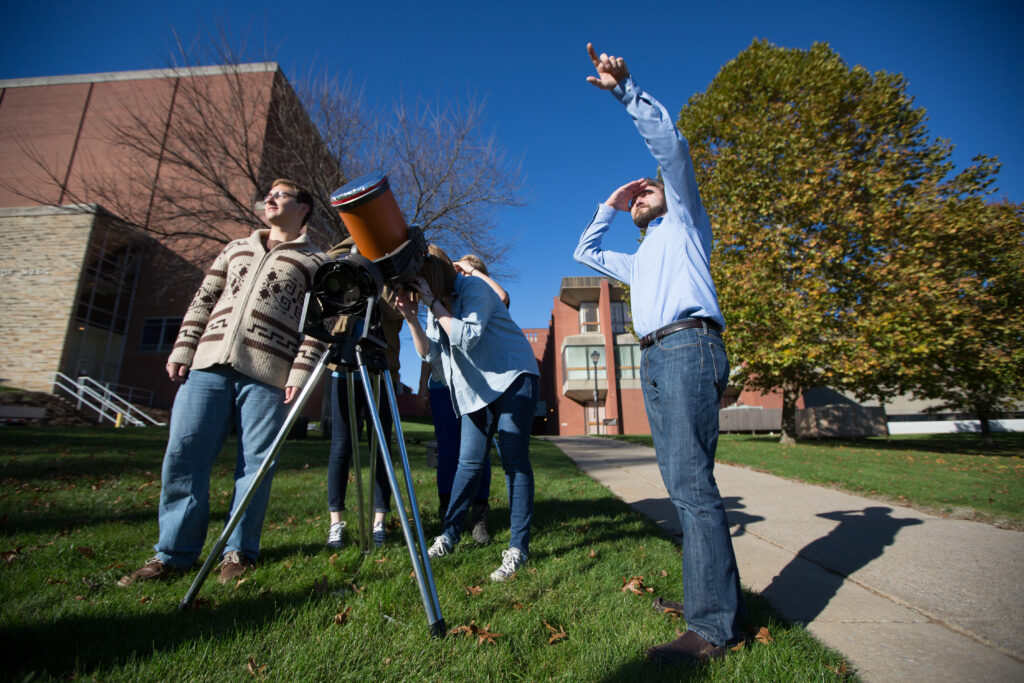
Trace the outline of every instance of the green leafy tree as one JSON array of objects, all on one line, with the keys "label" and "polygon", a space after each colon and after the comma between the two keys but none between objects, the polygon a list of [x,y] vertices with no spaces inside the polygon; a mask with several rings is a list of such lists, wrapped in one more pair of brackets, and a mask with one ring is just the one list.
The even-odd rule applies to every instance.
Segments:
[{"label": "green leafy tree", "polygon": [[[706,92],[694,95],[680,113],[679,126],[689,141],[703,199],[716,227],[715,278],[729,326],[728,343],[740,369],[735,378],[749,388],[783,391],[783,443],[794,441],[796,401],[805,389],[820,385],[843,386],[882,398],[905,388],[890,376],[903,349],[882,340],[867,338],[880,313],[872,310],[882,283],[899,290],[903,281],[899,267],[923,267],[910,257],[892,260],[893,245],[914,244],[913,229],[924,230],[924,215],[933,216],[941,199],[962,201],[982,194],[996,167],[985,159],[951,179],[950,143],[930,137],[923,108],[915,107],[902,76],[849,66],[826,44],[815,44],[808,50],[782,48],[757,40],[720,70]],[[918,341],[919,330],[911,326],[903,332]],[[913,294],[900,289],[903,300]]]}]

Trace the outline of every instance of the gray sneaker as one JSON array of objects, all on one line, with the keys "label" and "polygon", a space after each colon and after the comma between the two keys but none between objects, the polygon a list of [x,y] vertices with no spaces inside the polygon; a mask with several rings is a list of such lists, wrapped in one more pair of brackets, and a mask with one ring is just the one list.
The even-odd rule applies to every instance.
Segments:
[{"label": "gray sneaker", "polygon": [[527,558],[518,548],[510,548],[502,552],[503,560],[501,566],[491,573],[490,578],[492,581],[501,582],[505,581],[516,573],[517,568],[524,564]]},{"label": "gray sneaker", "polygon": [[375,547],[380,547],[384,544],[386,537],[384,523],[380,523],[374,524],[372,531],[372,539]]},{"label": "gray sneaker", "polygon": [[344,543],[343,536],[343,532],[346,526],[346,522],[342,521],[337,523],[332,523],[330,526],[328,537],[326,544],[327,547],[335,549],[339,549],[343,547]]},{"label": "gray sneaker", "polygon": [[443,534],[436,537],[432,545],[428,550],[428,558],[432,559],[445,556],[451,553],[454,548],[448,538]]}]

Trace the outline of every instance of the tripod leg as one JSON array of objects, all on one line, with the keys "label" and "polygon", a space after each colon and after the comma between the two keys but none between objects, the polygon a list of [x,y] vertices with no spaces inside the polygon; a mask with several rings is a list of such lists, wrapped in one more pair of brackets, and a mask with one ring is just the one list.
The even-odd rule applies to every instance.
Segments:
[{"label": "tripod leg", "polygon": [[[367,400],[382,449],[382,462],[385,468],[396,504],[398,515],[429,624],[432,636],[439,637],[445,635],[446,627],[440,612],[439,603],[432,575],[418,512],[413,502],[412,509],[420,545],[418,550],[409,522],[401,490],[398,485],[397,477],[387,449],[376,401],[369,383],[369,374],[365,364],[360,364],[359,368],[367,396]],[[408,489],[412,501],[415,501],[415,495],[400,427],[398,427],[399,440]],[[398,415],[393,386],[387,381],[388,397],[393,416]],[[393,419],[397,427],[399,420]]]},{"label": "tripod leg", "polygon": [[[433,637],[439,637],[444,635],[446,631],[446,626],[442,615],[431,565],[426,552],[428,547],[424,535],[416,496],[405,443],[399,420],[394,420],[396,436],[410,499],[410,504],[424,568],[424,577],[420,581],[425,581],[428,594],[433,603],[434,612],[436,619],[430,624]],[[398,406],[393,384],[388,382],[386,386],[390,409],[393,416],[398,414]]]},{"label": "tripod leg", "polygon": [[284,422],[279,430],[272,447],[238,505],[235,512],[228,521],[217,541],[211,549],[207,558],[191,586],[179,605],[179,611],[187,608],[198,593],[206,579],[214,563],[218,560],[223,549],[245,510],[272,466],[289,432],[315,388],[325,369],[328,361],[328,354],[324,353],[309,379],[296,398]]},{"label": "tripod leg", "polygon": [[[364,512],[366,508],[364,504],[364,491],[361,473],[361,459],[359,445],[359,426],[357,414],[354,384],[354,374],[350,368],[346,373],[346,379],[348,402],[349,428],[352,453],[352,461],[354,466],[358,511],[357,515],[360,544],[360,548],[363,553],[369,552],[367,528],[364,522]],[[371,449],[371,459],[374,451]]]},{"label": "tripod leg", "polygon": [[[375,500],[375,496],[374,492],[377,485],[377,465],[378,439],[377,430],[373,429],[368,439],[370,444],[369,457],[369,466],[370,470],[369,481],[369,488],[371,497],[371,501]],[[375,510],[372,503],[367,509],[366,517],[370,528],[372,529],[375,516]],[[373,396],[379,396],[380,377],[379,373],[375,373],[373,377],[374,378],[373,391]],[[377,404],[374,402],[375,410]],[[382,451],[386,454],[386,450]]]}]

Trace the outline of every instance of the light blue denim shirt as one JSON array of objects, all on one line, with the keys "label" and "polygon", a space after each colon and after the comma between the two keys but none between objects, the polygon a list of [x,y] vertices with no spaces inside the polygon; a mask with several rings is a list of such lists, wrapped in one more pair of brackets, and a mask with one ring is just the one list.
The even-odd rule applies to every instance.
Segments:
[{"label": "light blue denim shirt", "polygon": [[540,376],[533,352],[521,329],[512,319],[508,310],[494,291],[480,278],[456,275],[452,303],[451,339],[429,311],[425,331],[430,344],[427,355],[420,358],[431,364],[434,376],[441,376],[450,388],[456,415],[460,416],[481,409],[495,400],[523,373]]},{"label": "light blue denim shirt", "polygon": [[660,167],[665,187],[667,214],[649,224],[643,241],[634,255],[601,249],[601,241],[617,211],[606,204],[601,204],[591,222],[582,234],[574,255],[574,260],[631,286],[631,310],[634,328],[639,337],[677,320],[690,317],[706,317],[725,327],[710,269],[712,234],[710,219],[702,204],[687,143],[663,105],[639,89],[631,77],[617,85],[612,94],[624,105]]}]

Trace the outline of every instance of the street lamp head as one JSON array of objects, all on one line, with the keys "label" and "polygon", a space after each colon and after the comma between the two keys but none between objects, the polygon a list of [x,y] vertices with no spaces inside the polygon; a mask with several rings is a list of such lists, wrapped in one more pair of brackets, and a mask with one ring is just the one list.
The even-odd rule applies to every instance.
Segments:
[{"label": "street lamp head", "polygon": [[600,358],[600,354],[597,350],[593,350],[590,356],[592,361],[595,365],[597,364]]}]

